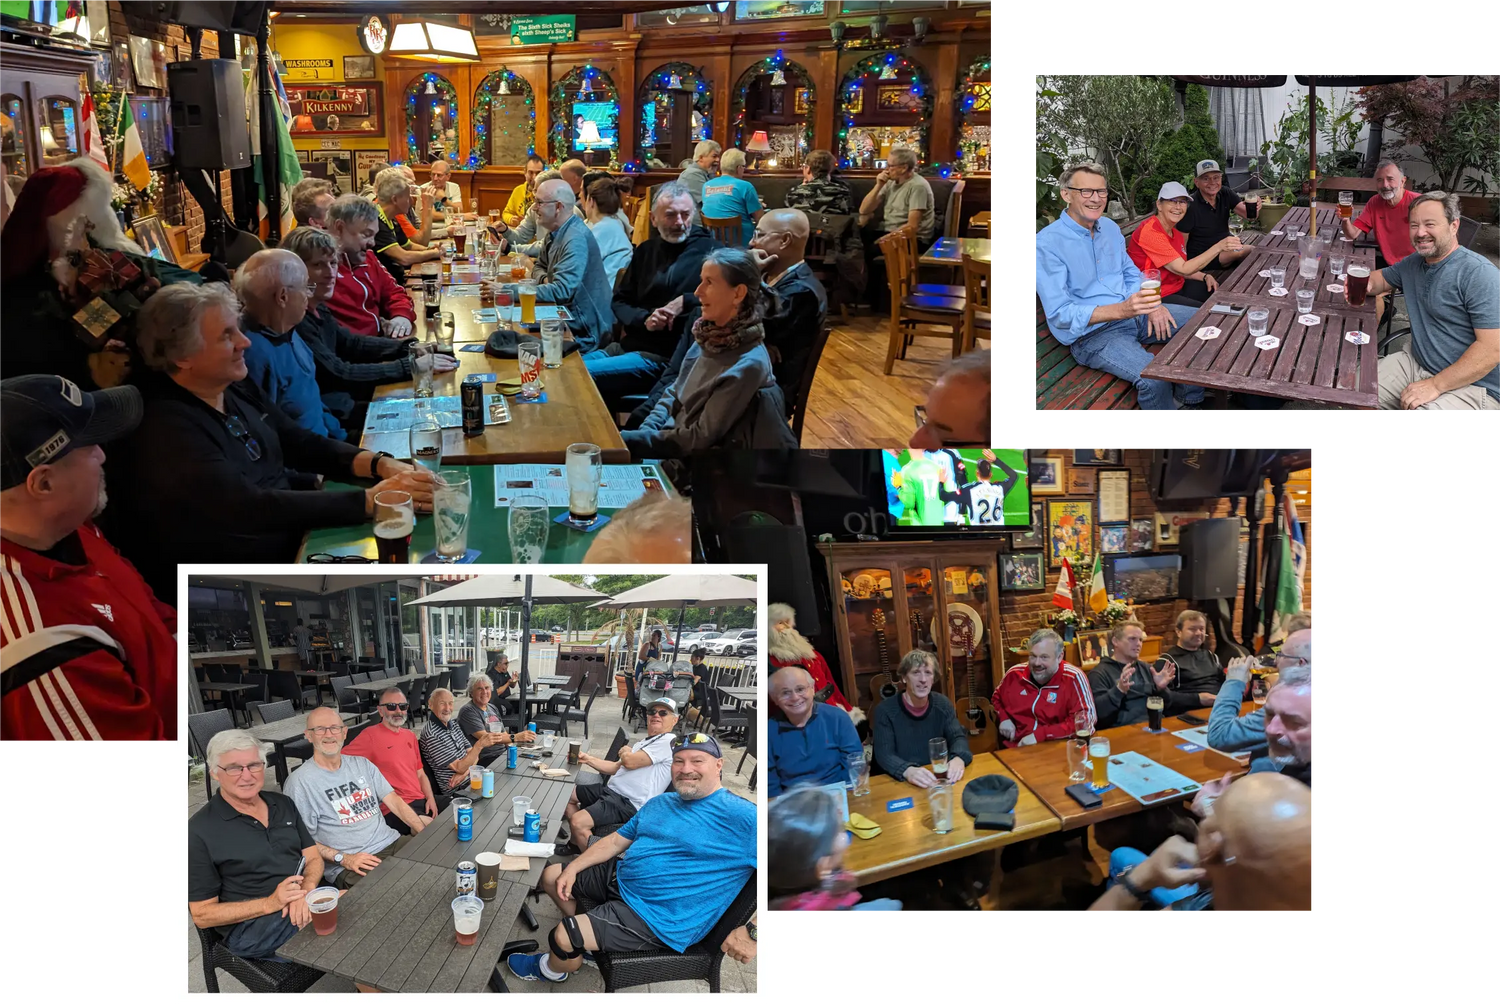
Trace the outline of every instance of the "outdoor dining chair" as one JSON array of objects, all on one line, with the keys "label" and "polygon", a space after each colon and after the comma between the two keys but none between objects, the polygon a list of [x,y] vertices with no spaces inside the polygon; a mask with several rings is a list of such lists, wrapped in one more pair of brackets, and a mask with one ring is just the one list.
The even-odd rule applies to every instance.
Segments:
[{"label": "outdoor dining chair", "polygon": [[602,685],[596,685],[583,709],[571,708],[563,710],[563,719],[564,723],[563,734],[567,735],[566,723],[570,721],[582,722],[584,729],[584,737],[587,741],[589,737],[588,717],[595,699],[606,688]]},{"label": "outdoor dining chair", "polygon": [[606,992],[615,992],[624,988],[677,980],[705,980],[711,993],[720,993],[720,971],[725,954],[721,945],[732,931],[748,922],[757,907],[756,873],[752,871],[749,878],[729,907],[705,937],[682,953],[665,950],[642,952],[594,952],[594,957],[604,981]]},{"label": "outdoor dining chair", "polygon": [[[235,727],[231,710],[222,708],[198,714],[190,714],[188,718],[189,732],[200,756],[206,761],[208,742],[218,733]],[[208,795],[211,799],[213,793],[211,772],[205,768],[205,781]]]},{"label": "outdoor dining chair", "polygon": [[199,935],[206,990],[211,993],[219,993],[217,970],[221,969],[230,974],[252,992],[279,993],[303,993],[324,975],[321,970],[294,963],[272,960],[246,960],[233,955],[227,950],[223,936],[214,928],[196,928]]}]

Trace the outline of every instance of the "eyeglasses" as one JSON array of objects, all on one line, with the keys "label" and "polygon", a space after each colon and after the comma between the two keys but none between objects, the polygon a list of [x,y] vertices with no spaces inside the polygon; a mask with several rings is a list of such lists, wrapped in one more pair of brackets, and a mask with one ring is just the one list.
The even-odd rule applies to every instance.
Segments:
[{"label": "eyeglasses", "polygon": [[647,715],[650,717],[666,717],[670,716],[674,713],[664,708],[654,708],[647,711]]},{"label": "eyeglasses", "polygon": [[321,736],[328,736],[335,735],[344,731],[346,726],[342,724],[337,725],[314,727],[309,727],[306,731]]},{"label": "eyeglasses", "polygon": [[316,284],[309,283],[303,286],[291,285],[285,287],[292,290],[299,290],[310,296],[315,295],[317,288]]},{"label": "eyeglasses", "polygon": [[396,703],[392,702],[381,705],[384,709],[391,711],[406,711],[409,707],[409,703]]},{"label": "eyeglasses", "polygon": [[225,421],[225,428],[231,435],[243,443],[248,454],[253,461],[259,461],[262,457],[262,448],[239,416],[230,415]]},{"label": "eyeglasses", "polygon": [[1071,186],[1067,186],[1067,190],[1078,192],[1086,198],[1105,197],[1108,193],[1108,189],[1090,189],[1078,188]]},{"label": "eyeglasses", "polygon": [[310,563],[374,563],[376,560],[357,555],[340,555],[321,552],[307,556],[306,561]]},{"label": "eyeglasses", "polygon": [[229,765],[217,767],[219,772],[233,778],[239,778],[243,772],[249,771],[253,774],[263,773],[265,769],[265,764],[258,762],[245,765]]}]

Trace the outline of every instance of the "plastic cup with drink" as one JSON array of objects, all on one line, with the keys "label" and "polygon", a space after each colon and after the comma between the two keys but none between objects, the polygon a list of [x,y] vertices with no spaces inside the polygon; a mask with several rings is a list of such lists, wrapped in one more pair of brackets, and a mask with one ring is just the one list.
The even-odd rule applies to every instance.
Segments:
[{"label": "plastic cup with drink", "polygon": [[473,946],[476,942],[484,905],[483,901],[476,896],[462,896],[453,899],[451,904],[454,918],[454,926],[457,943],[466,946]]},{"label": "plastic cup with drink", "polygon": [[374,498],[374,529],[379,563],[409,563],[410,545],[415,523],[415,512],[412,496],[407,491],[387,490],[376,494]]},{"label": "plastic cup with drink", "polygon": [[334,886],[320,886],[306,893],[304,898],[311,915],[315,933],[320,936],[331,934],[336,930],[338,917],[338,903],[341,892]]},{"label": "plastic cup with drink", "polygon": [[512,800],[513,812],[513,825],[520,826],[524,823],[525,816],[530,810],[531,804],[531,800],[529,796],[513,796]]},{"label": "plastic cup with drink", "polygon": [[1162,283],[1160,271],[1156,269],[1147,269],[1142,272],[1143,277],[1141,292],[1147,296],[1156,299],[1159,303],[1161,295],[1160,291]]}]

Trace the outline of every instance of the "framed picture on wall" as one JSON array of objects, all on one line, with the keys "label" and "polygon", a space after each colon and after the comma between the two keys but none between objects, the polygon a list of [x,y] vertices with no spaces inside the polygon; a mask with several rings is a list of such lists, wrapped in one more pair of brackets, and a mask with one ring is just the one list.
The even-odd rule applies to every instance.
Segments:
[{"label": "framed picture on wall", "polygon": [[1099,522],[1127,522],[1130,518],[1130,472],[1124,469],[1119,470],[1099,470],[1098,475]]},{"label": "framed picture on wall", "polygon": [[1077,639],[1079,662],[1079,669],[1090,669],[1098,664],[1107,651],[1107,641],[1109,632],[1104,630],[1085,631],[1078,634]]},{"label": "framed picture on wall", "polygon": [[1129,531],[1127,541],[1127,548],[1130,553],[1139,553],[1152,551],[1154,544],[1154,527],[1152,518],[1132,519],[1129,524]]},{"label": "framed picture on wall", "polygon": [[386,163],[387,154],[386,150],[363,150],[354,152],[355,160],[355,178],[357,187],[374,181],[371,172],[379,165]]},{"label": "framed picture on wall", "polygon": [[288,132],[294,137],[348,135],[379,136],[384,134],[382,84],[373,83],[320,84],[287,86],[286,91],[292,117]]},{"label": "framed picture on wall", "polygon": [[1109,466],[1121,464],[1122,450],[1092,450],[1074,450],[1072,464],[1077,465]]},{"label": "framed picture on wall", "polygon": [[1124,553],[1128,551],[1128,541],[1130,527],[1128,523],[1112,524],[1101,524],[1099,529],[1100,535],[1100,553]]},{"label": "framed picture on wall", "polygon": [[371,55],[347,55],[343,57],[344,80],[350,80],[375,79],[375,57]]},{"label": "framed picture on wall", "polygon": [[1001,590],[1015,592],[1042,591],[1045,587],[1045,571],[1042,553],[1011,553],[1000,555],[1001,569]]},{"label": "framed picture on wall", "polygon": [[358,187],[353,182],[352,152],[338,150],[332,151],[318,150],[309,152],[309,160],[315,164],[321,163],[326,165],[328,179],[343,193],[357,192]]},{"label": "framed picture on wall", "polygon": [[1013,549],[1041,549],[1043,544],[1042,531],[1044,525],[1043,502],[1031,502],[1031,530],[1011,533],[1011,545]]},{"label": "framed picture on wall", "polygon": [[1030,486],[1033,495],[1064,494],[1064,483],[1062,458],[1057,456],[1030,457],[1028,464]]},{"label": "framed picture on wall", "polygon": [[1067,474],[1066,494],[1073,495],[1094,495],[1097,485],[1097,472],[1091,468],[1069,467]]},{"label": "framed picture on wall", "polygon": [[1094,553],[1094,525],[1092,500],[1050,500],[1047,505],[1048,521],[1045,541],[1049,567],[1058,568],[1065,558],[1079,576],[1087,575]]},{"label": "framed picture on wall", "polygon": [[794,114],[799,115],[806,115],[809,109],[811,97],[811,89],[802,88],[795,91],[794,108]]},{"label": "framed picture on wall", "polygon": [[133,220],[132,227],[135,239],[150,257],[176,265],[175,252],[165,232],[162,222],[157,215],[137,217]]},{"label": "framed picture on wall", "polygon": [[845,109],[848,114],[853,115],[857,115],[863,113],[863,87],[856,87],[852,92],[847,99],[845,103]]}]

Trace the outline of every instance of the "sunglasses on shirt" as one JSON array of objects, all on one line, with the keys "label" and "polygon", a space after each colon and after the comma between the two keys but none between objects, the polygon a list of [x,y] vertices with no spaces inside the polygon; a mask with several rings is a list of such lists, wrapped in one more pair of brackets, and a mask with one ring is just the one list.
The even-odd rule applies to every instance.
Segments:
[{"label": "sunglasses on shirt", "polygon": [[224,422],[226,430],[235,438],[241,441],[252,461],[259,461],[262,456],[261,446],[238,415],[230,415]]}]

